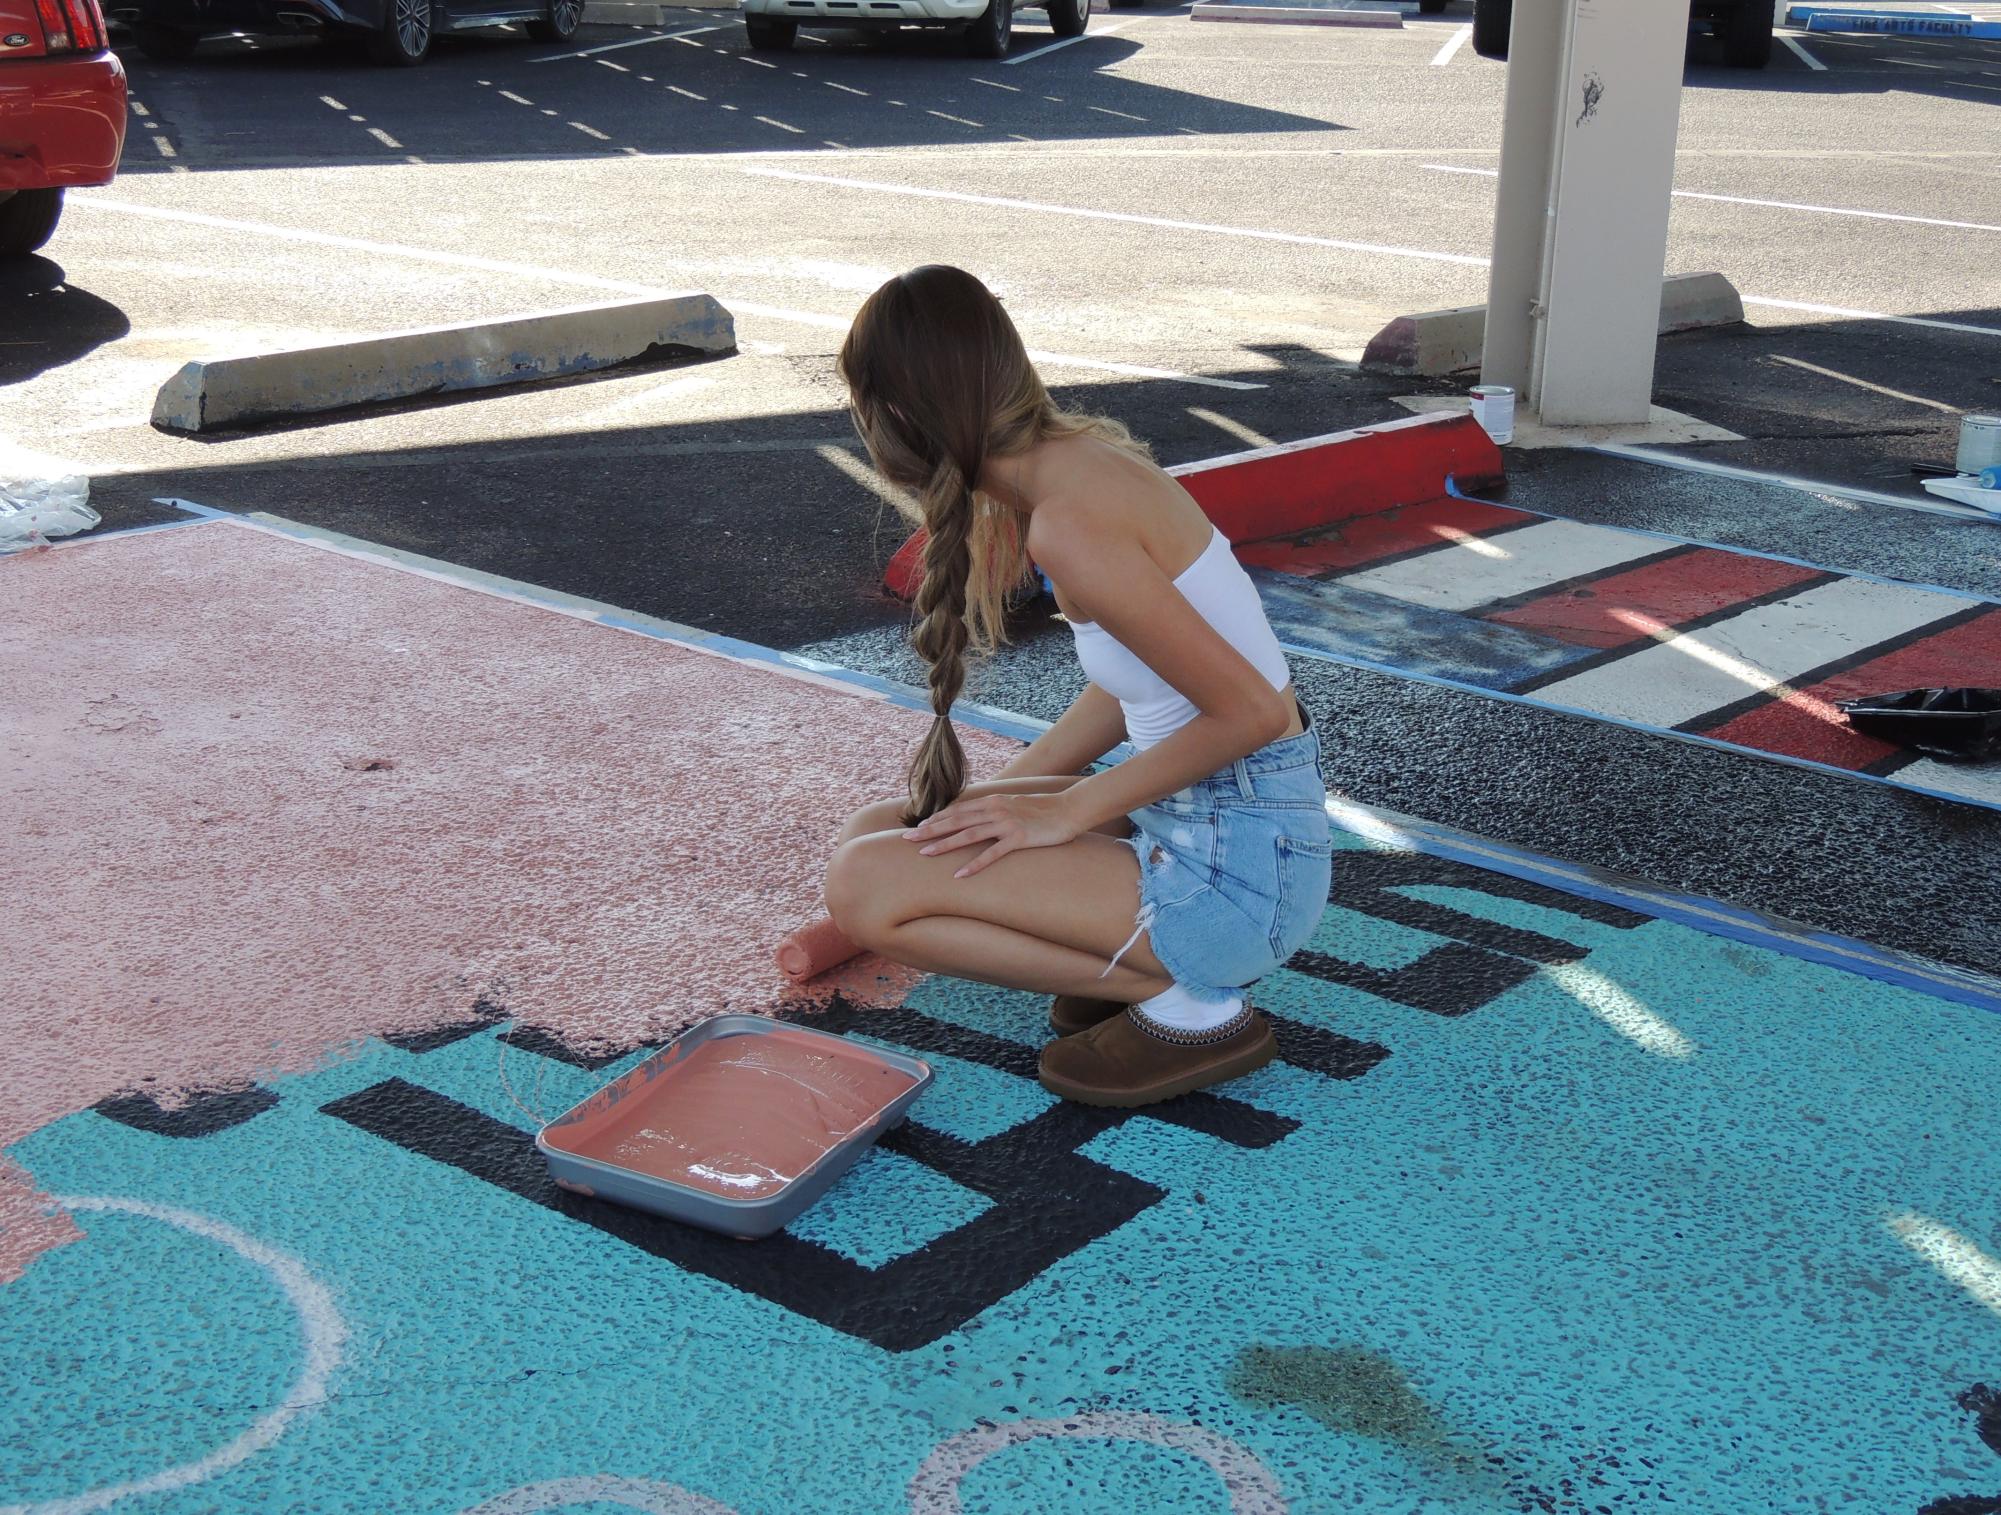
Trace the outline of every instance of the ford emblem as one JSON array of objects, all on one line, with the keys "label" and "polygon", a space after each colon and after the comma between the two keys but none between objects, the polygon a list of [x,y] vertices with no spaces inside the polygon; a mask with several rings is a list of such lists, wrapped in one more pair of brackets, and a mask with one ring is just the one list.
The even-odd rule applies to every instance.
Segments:
[{"label": "ford emblem", "polygon": [[5,46],[12,48],[24,47],[29,43],[29,37],[24,33],[13,33],[0,38],[0,42],[4,42]]}]

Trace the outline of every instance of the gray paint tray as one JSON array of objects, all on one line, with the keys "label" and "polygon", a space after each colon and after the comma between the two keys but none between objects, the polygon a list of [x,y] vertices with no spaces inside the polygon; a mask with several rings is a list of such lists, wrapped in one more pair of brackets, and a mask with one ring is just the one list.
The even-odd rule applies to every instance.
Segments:
[{"label": "gray paint tray", "polygon": [[885,1132],[897,1124],[934,1075],[925,1062],[818,1030],[752,1015],[728,1014],[703,1021],[542,1129],[536,1141],[560,1187],[749,1240],[770,1235],[806,1209]]}]

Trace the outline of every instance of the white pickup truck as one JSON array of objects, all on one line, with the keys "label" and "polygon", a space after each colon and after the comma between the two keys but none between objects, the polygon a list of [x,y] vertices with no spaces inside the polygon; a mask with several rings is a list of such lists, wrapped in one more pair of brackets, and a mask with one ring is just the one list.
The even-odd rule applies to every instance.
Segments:
[{"label": "white pickup truck", "polygon": [[[1726,63],[1734,68],[1763,69],[1772,55],[1774,35],[1774,6],[1771,0],[1692,0],[1691,26],[1703,25],[1721,41]],[[1475,51],[1485,57],[1504,59],[1507,55],[1514,0],[1474,0],[1472,43]]]},{"label": "white pickup truck", "polygon": [[[887,34],[906,26],[958,32],[972,56],[994,59],[1006,55],[1011,35],[1014,0],[743,0],[743,17],[752,49],[777,52],[791,48],[800,26],[859,30]],[[1039,0],[1029,8],[1045,10],[1055,34],[1069,38],[1085,31],[1093,0]]]}]

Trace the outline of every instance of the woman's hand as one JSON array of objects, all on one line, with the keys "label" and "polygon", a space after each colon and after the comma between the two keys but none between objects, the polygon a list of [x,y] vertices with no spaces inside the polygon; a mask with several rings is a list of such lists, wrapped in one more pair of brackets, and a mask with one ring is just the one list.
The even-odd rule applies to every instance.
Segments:
[{"label": "woman's hand", "polygon": [[1083,831],[1061,793],[1045,795],[993,795],[955,802],[902,834],[928,856],[990,843],[984,851],[954,874],[959,879],[978,873],[1008,853],[1022,848],[1055,846],[1070,841]]}]

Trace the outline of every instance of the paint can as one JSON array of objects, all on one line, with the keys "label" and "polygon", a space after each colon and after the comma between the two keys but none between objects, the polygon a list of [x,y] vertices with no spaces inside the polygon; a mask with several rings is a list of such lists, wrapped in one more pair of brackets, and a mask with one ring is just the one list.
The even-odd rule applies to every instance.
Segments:
[{"label": "paint can", "polygon": [[1962,475],[1977,475],[1991,467],[2001,466],[2001,415],[1969,415],[1962,418],[1956,460],[1956,471]]},{"label": "paint can", "polygon": [[1496,444],[1504,444],[1512,441],[1515,394],[1511,387],[1498,385],[1478,385],[1471,389],[1471,408],[1473,416]]}]

